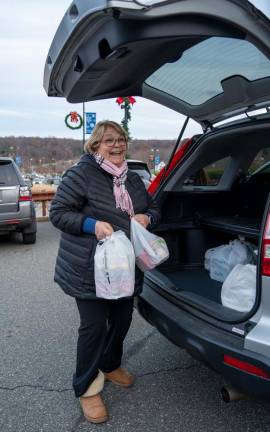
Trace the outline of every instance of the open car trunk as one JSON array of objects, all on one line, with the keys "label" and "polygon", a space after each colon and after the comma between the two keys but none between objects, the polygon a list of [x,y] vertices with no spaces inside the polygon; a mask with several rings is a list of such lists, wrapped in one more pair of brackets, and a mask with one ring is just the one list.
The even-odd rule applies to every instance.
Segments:
[{"label": "open car trunk", "polygon": [[[158,234],[162,235],[166,240],[170,253],[170,259],[158,268],[147,274],[147,277],[163,291],[177,299],[188,303],[208,314],[225,321],[241,321],[248,314],[222,306],[221,299],[221,295],[222,283],[212,279],[211,280],[209,271],[204,268],[204,255],[207,250],[216,246],[228,244],[230,240],[238,238],[238,235],[223,232],[222,227],[220,231],[206,227],[194,228],[178,229],[164,232],[159,231]],[[258,239],[245,237],[245,240],[251,240],[256,247],[258,244]]]},{"label": "open car trunk", "polygon": [[[258,257],[259,245],[264,213],[270,186],[270,176],[251,176],[243,174],[261,151],[266,151],[265,147],[269,136],[269,126],[263,122],[259,122],[257,131],[252,138],[246,134],[246,126],[226,128],[226,133],[219,131],[213,133],[211,137],[202,137],[191,155],[175,171],[164,187],[162,207],[162,220],[155,233],[165,238],[170,252],[170,258],[156,269],[146,275],[147,281],[161,293],[176,302],[185,302],[206,313],[220,320],[234,322],[244,320],[248,314],[222,306],[221,299],[222,283],[210,278],[209,271],[204,268],[205,253],[208,249],[227,244],[232,240],[239,239],[250,243],[255,253],[254,258]],[[186,180],[192,178],[192,173],[214,161],[227,156],[227,165],[218,184],[212,186],[206,185],[191,185]],[[200,157],[195,155],[200,151]],[[192,164],[192,160],[197,161]]]}]

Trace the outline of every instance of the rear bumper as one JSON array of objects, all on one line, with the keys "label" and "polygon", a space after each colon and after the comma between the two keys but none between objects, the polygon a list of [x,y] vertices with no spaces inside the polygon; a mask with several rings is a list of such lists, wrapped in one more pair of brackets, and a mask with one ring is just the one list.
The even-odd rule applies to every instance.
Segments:
[{"label": "rear bumper", "polygon": [[242,361],[247,362],[262,369],[270,374],[270,358],[261,355],[244,349],[244,338],[227,332],[221,329],[217,328],[181,309],[167,300],[145,284],[142,294],[137,298],[136,302],[139,313],[151,324],[157,328],[164,336],[175,344],[187,350],[191,355],[224,376],[225,381],[244,393],[268,399],[270,399],[270,380],[256,376],[227,365],[223,361],[224,355],[229,355]]},{"label": "rear bumper", "polygon": [[[36,221],[35,209],[32,201],[20,202],[19,211],[11,213],[0,213],[0,233],[18,230],[19,231],[25,228],[35,225]],[[36,231],[36,229],[33,230]]]},{"label": "rear bumper", "polygon": [[17,219],[16,218],[12,219],[3,221],[0,221],[0,234],[6,233],[12,231],[19,231],[31,225],[33,221],[31,220],[33,219]]}]

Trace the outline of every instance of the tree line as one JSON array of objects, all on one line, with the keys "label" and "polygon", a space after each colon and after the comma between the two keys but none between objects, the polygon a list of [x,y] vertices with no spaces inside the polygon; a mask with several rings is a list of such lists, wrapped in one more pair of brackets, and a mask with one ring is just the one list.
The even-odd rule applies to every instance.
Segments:
[{"label": "tree line", "polygon": [[[80,157],[83,152],[83,146],[82,141],[68,138],[64,138],[48,137],[44,138],[38,137],[18,137],[11,136],[7,137],[0,137],[0,156],[9,156],[14,158],[19,155],[22,161],[22,166],[25,170],[29,167],[44,166],[51,164],[55,164],[67,161],[71,164],[76,162]],[[139,139],[135,139],[130,142],[128,150],[128,156],[133,159],[139,159],[148,162],[151,149],[158,149],[160,154],[161,160],[167,161],[176,140],[159,140],[153,139],[147,140]]]}]

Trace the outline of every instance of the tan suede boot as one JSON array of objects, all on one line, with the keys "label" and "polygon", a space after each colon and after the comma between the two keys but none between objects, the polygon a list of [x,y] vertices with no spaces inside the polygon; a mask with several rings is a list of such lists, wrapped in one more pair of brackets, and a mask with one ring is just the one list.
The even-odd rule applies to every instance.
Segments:
[{"label": "tan suede boot", "polygon": [[105,379],[110,381],[117,385],[121,386],[122,387],[128,387],[132,386],[135,380],[135,377],[126,370],[120,367],[115,370],[109,373],[104,373]]},{"label": "tan suede boot", "polygon": [[97,394],[93,396],[84,397],[80,397],[80,403],[85,417],[89,422],[97,424],[100,423],[106,422],[108,419],[108,413],[100,394]]}]

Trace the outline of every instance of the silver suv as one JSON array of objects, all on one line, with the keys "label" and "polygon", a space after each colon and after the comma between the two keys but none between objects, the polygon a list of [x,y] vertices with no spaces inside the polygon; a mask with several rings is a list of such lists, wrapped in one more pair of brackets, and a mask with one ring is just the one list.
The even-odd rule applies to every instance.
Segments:
[{"label": "silver suv", "polygon": [[32,198],[31,191],[25,182],[16,164],[12,158],[2,157],[0,159],[0,234],[7,234],[15,231],[22,233],[23,243],[28,244],[36,243],[36,218],[34,205]]},{"label": "silver suv", "polygon": [[[138,311],[166,337],[221,374],[238,391],[270,398],[270,198],[270,178],[267,167],[253,175],[260,166],[269,161],[270,150],[270,21],[266,15],[255,7],[257,0],[139,0],[97,0],[93,2],[74,0],[60,24],[46,60],[44,86],[49,96],[65,97],[71,103],[131,95],[145,97],[187,116],[175,146],[175,152],[172,156],[154,196],[162,209],[162,219],[155,231],[166,239],[171,257],[159,267],[145,274],[144,288],[137,300]],[[257,258],[252,286],[255,301],[247,311],[226,306],[222,300],[222,283],[210,277],[204,261],[206,252],[218,246],[227,245],[234,239],[247,242]],[[179,146],[189,117],[201,127],[201,134],[193,137],[184,153]],[[235,296],[241,301],[241,291],[234,281]],[[224,391],[225,397],[230,398],[232,393]]]}]

